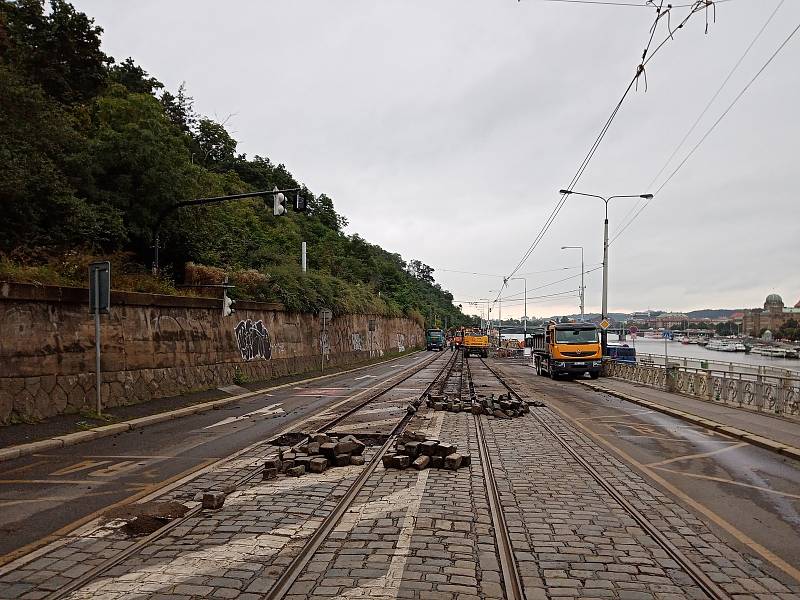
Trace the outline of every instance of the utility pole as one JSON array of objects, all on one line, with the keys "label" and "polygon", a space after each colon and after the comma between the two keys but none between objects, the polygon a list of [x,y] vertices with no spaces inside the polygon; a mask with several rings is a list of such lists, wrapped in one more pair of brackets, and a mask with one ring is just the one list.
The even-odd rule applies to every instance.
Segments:
[{"label": "utility pole", "polygon": [[[571,194],[602,199],[605,205],[603,256],[603,281],[602,304],[602,321],[608,318],[608,213],[608,204],[611,199],[618,198],[640,198],[648,200],[653,199],[653,194],[627,195],[617,195],[606,197],[562,189],[558,191],[563,195],[569,195]],[[602,343],[602,350],[604,357],[607,352],[607,333],[606,329],[602,329],[601,335]]]}]

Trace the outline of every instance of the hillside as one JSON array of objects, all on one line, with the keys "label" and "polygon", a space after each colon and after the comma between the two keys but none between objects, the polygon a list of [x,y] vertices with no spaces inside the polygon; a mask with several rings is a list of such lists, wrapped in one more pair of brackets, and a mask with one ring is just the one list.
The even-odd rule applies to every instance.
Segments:
[{"label": "hillside", "polygon": [[[179,285],[218,283],[227,276],[235,286],[234,297],[281,302],[294,311],[313,311],[325,305],[338,313],[353,312],[411,316],[430,324],[434,314],[454,325],[468,320],[452,302],[453,296],[434,281],[431,268],[417,260],[408,261],[356,235],[344,234],[347,218],[337,212],[330,197],[312,192],[283,165],[263,156],[249,157],[237,151],[237,142],[223,124],[196,113],[185,86],[171,92],[129,58],[120,62],[102,52],[102,29],[63,0],[52,0],[48,14],[40,0],[0,1],[0,200],[5,211],[0,226],[0,279],[85,286],[86,264],[99,257],[112,260],[115,288],[175,294]],[[160,214],[178,201],[274,188],[301,188],[309,210],[276,218],[261,198],[179,209],[166,218],[161,229],[160,275],[150,275],[155,226]],[[308,242],[309,272],[302,274],[299,262],[301,242]],[[204,293],[203,287],[193,287],[188,293]]]}]

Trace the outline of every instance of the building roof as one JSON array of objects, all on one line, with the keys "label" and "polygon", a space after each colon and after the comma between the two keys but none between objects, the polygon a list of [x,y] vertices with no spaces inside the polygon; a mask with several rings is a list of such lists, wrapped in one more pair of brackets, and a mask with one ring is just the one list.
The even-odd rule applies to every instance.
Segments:
[{"label": "building roof", "polygon": [[781,296],[775,293],[772,293],[768,295],[766,299],[765,304],[783,304],[783,300],[782,300]]}]

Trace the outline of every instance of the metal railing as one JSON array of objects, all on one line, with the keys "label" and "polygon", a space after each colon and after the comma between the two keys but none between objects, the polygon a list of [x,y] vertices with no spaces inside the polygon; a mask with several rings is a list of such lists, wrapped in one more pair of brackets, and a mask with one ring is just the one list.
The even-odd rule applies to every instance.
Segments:
[{"label": "metal railing", "polygon": [[800,378],[795,373],[778,375],[723,369],[685,367],[674,363],[670,360],[669,368],[665,368],[664,364],[632,363],[617,361],[604,361],[604,371],[606,375],[711,402],[778,416],[800,421]]},{"label": "metal railing", "polygon": [[708,369],[719,371],[725,371],[733,373],[745,373],[753,375],[770,375],[780,377],[791,377],[800,378],[800,369],[783,368],[767,365],[761,365],[703,358],[693,358],[678,356],[667,356],[660,354],[643,353],[637,352],[637,363],[650,364],[663,367],[666,359],[670,365],[680,366],[685,368]]}]

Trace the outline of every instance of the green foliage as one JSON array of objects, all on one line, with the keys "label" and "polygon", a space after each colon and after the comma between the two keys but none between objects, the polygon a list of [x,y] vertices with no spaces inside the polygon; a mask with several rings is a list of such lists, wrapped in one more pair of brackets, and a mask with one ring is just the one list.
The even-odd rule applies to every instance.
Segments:
[{"label": "green foliage", "polygon": [[[229,278],[236,298],[280,302],[295,311],[315,311],[324,306],[338,313],[365,313],[411,317],[423,325],[459,325],[470,321],[452,303],[453,296],[435,282],[432,268],[417,260],[408,262],[355,234],[346,236],[347,219],[336,211],[331,197],[308,190],[286,167],[265,157],[237,154],[237,142],[223,124],[197,114],[183,84],[174,95],[130,58],[118,63],[100,50],[101,29],[63,0],[51,0],[47,15],[42,0],[0,0],[0,201],[4,213],[0,225],[0,278],[64,285],[85,285],[86,266],[93,257],[112,257],[115,288],[158,293],[176,293],[172,280],[198,285],[202,278]],[[274,188],[300,188],[309,205],[307,213],[273,217],[270,197],[175,209],[184,200]],[[155,228],[159,227],[161,277],[149,274]],[[298,260],[302,241],[308,244],[309,271],[302,274]]]},{"label": "green foliage", "polygon": [[800,341],[800,325],[796,319],[789,319],[781,326],[778,332],[778,337],[787,340],[796,341]]}]

